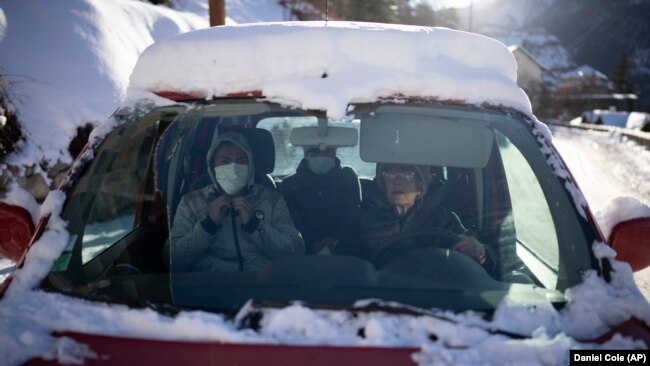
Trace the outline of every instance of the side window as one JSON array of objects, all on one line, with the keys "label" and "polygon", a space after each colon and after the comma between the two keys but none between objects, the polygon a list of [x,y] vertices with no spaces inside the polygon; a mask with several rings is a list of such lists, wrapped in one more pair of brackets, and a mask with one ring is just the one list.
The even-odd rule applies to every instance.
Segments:
[{"label": "side window", "polygon": [[496,131],[496,137],[500,153],[502,158],[512,206],[512,215],[517,238],[516,251],[518,256],[547,288],[555,288],[557,283],[559,262],[558,240],[555,227],[547,201],[535,174],[524,156],[508,138]]},{"label": "side window", "polygon": [[112,158],[106,172],[97,180],[96,195],[90,208],[86,225],[83,234],[82,263],[85,264],[113,243],[132,230],[134,225],[136,206],[146,167],[156,129],[155,125],[138,124],[135,128],[127,128],[118,149],[114,151],[107,152]]},{"label": "side window", "polygon": [[145,173],[160,120],[150,115],[150,121],[141,121],[123,126],[112,132],[97,150],[95,159],[77,183],[62,214],[64,219],[70,223],[68,230],[70,234],[69,244],[62,255],[55,263],[55,270],[66,270],[71,259],[75,245],[81,244],[81,265],[86,264],[137,227],[136,215]]}]

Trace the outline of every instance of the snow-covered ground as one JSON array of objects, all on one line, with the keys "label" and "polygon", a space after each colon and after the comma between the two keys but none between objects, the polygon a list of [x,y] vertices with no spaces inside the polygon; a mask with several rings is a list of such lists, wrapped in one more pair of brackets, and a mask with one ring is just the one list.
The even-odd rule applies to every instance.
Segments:
[{"label": "snow-covered ground", "polygon": [[[650,203],[650,151],[631,141],[626,141],[620,133],[613,132],[587,131],[555,126],[553,130],[553,142],[567,164],[578,184],[585,195],[592,212],[596,212],[601,209],[611,200],[620,196],[626,196],[633,197],[649,205]],[[650,300],[650,267],[634,273],[635,281],[646,298]]]},{"label": "snow-covered ground", "polygon": [[153,42],[183,32],[208,26],[206,19],[192,13],[175,11],[169,8],[152,6],[142,2],[120,0],[114,1],[71,0],[57,4],[40,0],[28,1],[8,1],[0,4],[0,71],[7,85],[7,93],[26,134],[26,143],[20,145],[20,152],[7,157],[6,162],[17,165],[29,165],[44,162],[51,166],[58,161],[68,162],[72,159],[67,152],[69,141],[74,137],[77,127],[90,123],[97,125],[115,110],[124,96],[130,74],[140,53]]}]

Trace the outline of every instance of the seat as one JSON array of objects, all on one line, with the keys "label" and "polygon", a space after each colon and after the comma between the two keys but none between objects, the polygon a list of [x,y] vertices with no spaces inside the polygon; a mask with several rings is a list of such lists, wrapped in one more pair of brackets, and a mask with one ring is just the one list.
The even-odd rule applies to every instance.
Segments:
[{"label": "seat", "polygon": [[270,174],[274,171],[275,165],[275,147],[273,138],[269,130],[258,128],[248,128],[239,130],[247,139],[251,148],[253,156],[255,173],[255,182],[264,186],[275,189],[276,187],[275,183]]},{"label": "seat", "polygon": [[330,174],[319,176],[308,172],[307,161],[303,159],[295,174],[288,177],[283,181],[280,190],[284,197],[295,225],[302,233],[306,248],[307,254],[318,254],[321,250],[319,240],[327,238],[340,239],[346,232],[351,217],[360,204],[361,195],[359,178],[355,170],[348,166],[342,166],[334,175]]},{"label": "seat", "polygon": [[[273,137],[268,130],[257,128],[222,128],[219,133],[230,132],[238,132],[243,134],[247,140],[251,148],[253,156],[253,164],[255,173],[254,182],[269,188],[276,189],[275,183],[270,175],[273,171],[275,167],[275,149]],[[199,132],[196,145],[193,146],[192,150],[202,152],[191,158],[192,162],[190,191],[201,188],[211,183],[206,170],[205,158],[204,154],[209,148],[208,144],[211,143],[212,138],[205,138],[204,135],[212,136],[212,133],[199,125]],[[213,132],[216,125],[211,123]]]}]

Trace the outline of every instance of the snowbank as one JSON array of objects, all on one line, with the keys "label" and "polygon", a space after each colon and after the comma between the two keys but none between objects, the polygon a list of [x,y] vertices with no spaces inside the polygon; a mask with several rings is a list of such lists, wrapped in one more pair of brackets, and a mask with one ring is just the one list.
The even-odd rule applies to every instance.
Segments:
[{"label": "snowbank", "polygon": [[208,26],[207,17],[140,2],[124,0],[111,1],[89,0],[72,0],[64,3],[41,0],[3,2],[0,6],[0,71],[8,85],[7,92],[22,124],[28,141],[20,146],[20,151],[9,156],[5,163],[27,167],[45,160],[51,167],[56,161],[71,162],[67,149],[78,127],[89,122],[96,124],[106,119],[117,107],[124,96],[130,74],[140,53],[153,42],[184,32]]},{"label": "snowbank", "polygon": [[182,92],[205,98],[240,92],[260,91],[272,100],[291,102],[302,108],[326,110],[330,117],[344,117],[348,103],[371,101],[396,94],[429,96],[444,100],[460,100],[475,104],[486,103],[511,107],[532,115],[529,99],[516,84],[516,64],[513,56],[504,45],[493,39],[478,35],[449,29],[408,26],[331,22],[325,28],[323,22],[296,22],[271,25],[258,24],[211,28],[188,33],[154,44],[143,52],[134,70],[127,93],[146,91],[154,92],[167,91]]}]

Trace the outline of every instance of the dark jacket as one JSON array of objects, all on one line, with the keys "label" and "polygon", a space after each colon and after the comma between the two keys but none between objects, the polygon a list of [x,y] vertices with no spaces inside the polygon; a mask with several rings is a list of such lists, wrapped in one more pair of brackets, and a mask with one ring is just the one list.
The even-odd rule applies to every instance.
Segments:
[{"label": "dark jacket", "polygon": [[398,235],[406,231],[414,232],[420,230],[432,229],[436,228],[448,230],[457,234],[463,234],[467,231],[456,214],[439,204],[430,205],[423,196],[418,198],[406,215],[401,217],[396,214],[386,198],[383,190],[376,184],[371,184],[364,196],[364,201],[357,215],[358,232],[356,239],[361,245],[356,251],[362,256],[374,262],[376,255]]},{"label": "dark jacket", "polygon": [[295,174],[284,179],[280,186],[280,190],[286,201],[297,229],[301,232],[306,246],[307,253],[314,253],[313,246],[314,240],[319,240],[327,237],[340,238],[343,227],[351,215],[359,206],[361,197],[359,180],[357,174],[353,168],[346,166],[342,166],[339,159],[335,157],[336,164],[327,174],[319,175],[312,172],[309,168],[307,159],[303,159],[299,165]]}]

